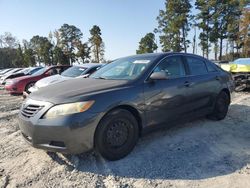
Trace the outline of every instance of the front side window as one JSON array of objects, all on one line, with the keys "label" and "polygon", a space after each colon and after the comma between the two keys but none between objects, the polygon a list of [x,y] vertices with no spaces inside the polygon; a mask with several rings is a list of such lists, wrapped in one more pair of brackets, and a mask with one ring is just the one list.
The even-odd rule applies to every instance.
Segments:
[{"label": "front side window", "polygon": [[184,65],[180,56],[175,56],[171,57],[168,57],[161,62],[160,63],[154,70],[154,72],[159,72],[163,71],[164,72],[167,74],[169,78],[176,78],[185,76],[185,69]]},{"label": "front side window", "polygon": [[189,66],[191,76],[192,75],[200,75],[207,74],[208,72],[204,61],[198,58],[194,57],[186,57],[188,66]]}]

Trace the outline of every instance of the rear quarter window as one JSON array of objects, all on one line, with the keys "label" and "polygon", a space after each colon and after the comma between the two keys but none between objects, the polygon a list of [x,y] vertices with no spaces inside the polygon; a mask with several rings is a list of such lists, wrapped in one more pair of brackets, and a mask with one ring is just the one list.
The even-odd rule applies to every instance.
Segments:
[{"label": "rear quarter window", "polygon": [[208,72],[205,62],[201,59],[199,58],[187,56],[186,58],[188,66],[189,66],[190,74],[193,75],[200,75],[207,74]]}]

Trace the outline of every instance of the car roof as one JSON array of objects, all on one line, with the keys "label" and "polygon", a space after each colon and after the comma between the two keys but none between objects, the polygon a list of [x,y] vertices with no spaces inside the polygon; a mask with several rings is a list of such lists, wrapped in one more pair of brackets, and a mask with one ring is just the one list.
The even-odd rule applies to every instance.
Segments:
[{"label": "car roof", "polygon": [[[178,52],[159,52],[157,53],[150,53],[140,54],[129,56],[126,57],[132,57],[130,58],[137,57],[145,57],[143,58],[150,57],[162,57],[170,55],[185,55],[197,57],[206,59],[204,57],[194,54],[190,53]],[[120,59],[119,57],[118,59]]]},{"label": "car roof", "polygon": [[90,68],[98,66],[102,66],[105,64],[99,63],[83,63],[85,64],[73,65],[73,66],[77,67]]}]

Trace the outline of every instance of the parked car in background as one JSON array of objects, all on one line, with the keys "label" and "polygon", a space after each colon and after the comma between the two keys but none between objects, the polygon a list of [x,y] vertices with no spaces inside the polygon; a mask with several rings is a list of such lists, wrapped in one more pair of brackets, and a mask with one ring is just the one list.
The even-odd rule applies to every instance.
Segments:
[{"label": "parked car in background", "polygon": [[122,58],[104,66],[89,77],[85,79],[78,78],[59,83],[42,88],[38,91],[30,94],[28,98],[23,102],[19,115],[19,126],[23,136],[26,141],[35,147],[53,151],[57,151],[67,153],[80,153],[94,148],[105,158],[109,160],[118,160],[130,153],[136,144],[139,136],[144,132],[154,129],[160,126],[169,126],[174,124],[179,121],[185,121],[203,116],[208,116],[215,120],[223,120],[227,114],[229,105],[231,100],[231,93],[234,89],[234,83],[229,73],[223,70],[204,58],[192,54],[176,53],[160,53],[158,54],[145,54]]},{"label": "parked car in background", "polygon": [[240,58],[228,64],[221,65],[221,68],[227,71],[232,73],[233,78],[235,81],[236,86],[235,90],[238,91],[242,91],[248,88],[250,88],[250,58]]},{"label": "parked car in background", "polygon": [[39,80],[46,77],[62,73],[65,70],[71,66],[65,65],[61,65],[59,66],[54,66],[46,67],[42,68],[33,74],[32,75],[28,75],[12,79],[6,81],[5,88],[11,94],[23,94],[23,90],[24,91],[28,92],[28,89],[31,87]]},{"label": "parked car in background", "polygon": [[5,85],[7,79],[11,79],[27,75],[31,75],[42,68],[43,67],[32,67],[28,68],[25,68],[18,71],[14,73],[10,73],[5,75],[1,77],[0,82],[0,84]]},{"label": "parked car in background", "polygon": [[19,71],[20,70],[22,70],[22,68],[12,68],[12,69],[6,72],[1,75],[1,78],[5,76]]},{"label": "parked car in background", "polygon": [[0,77],[13,69],[14,68],[7,68],[9,69],[5,69],[0,72]]},{"label": "parked car in background", "polygon": [[[29,88],[29,93],[35,92],[36,91],[43,87],[45,87],[49,85],[62,82],[73,78],[80,77],[87,77],[93,73],[102,66],[105,64],[95,63],[87,63],[85,64],[73,66],[69,68],[60,74],[44,78],[38,81],[33,87]],[[27,96],[28,93],[24,92],[24,97]]]},{"label": "parked car in background", "polygon": [[228,62],[230,61],[222,60],[218,61],[220,60],[213,60],[212,62],[219,66],[226,64],[230,63]]},{"label": "parked car in background", "polygon": [[21,70],[23,70],[23,68],[15,68],[11,70],[2,75],[0,79],[0,83],[1,85],[4,79],[5,81],[5,78],[12,74],[17,72]]}]

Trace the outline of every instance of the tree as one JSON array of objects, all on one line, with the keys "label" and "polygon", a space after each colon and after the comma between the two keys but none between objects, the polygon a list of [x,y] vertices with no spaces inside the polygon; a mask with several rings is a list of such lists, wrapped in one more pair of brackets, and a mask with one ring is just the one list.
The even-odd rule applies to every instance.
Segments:
[{"label": "tree", "polygon": [[7,32],[5,32],[4,35],[0,35],[0,47],[3,48],[1,47],[12,48],[16,48],[18,46],[18,42],[16,38],[17,37],[14,37],[11,33]]},{"label": "tree", "polygon": [[241,19],[240,24],[239,37],[242,42],[243,49],[242,51],[243,57],[250,57],[250,8],[245,8],[243,12],[243,15]]},{"label": "tree", "polygon": [[211,29],[210,25],[212,17],[212,12],[211,1],[209,0],[196,0],[195,5],[196,9],[200,12],[196,15],[197,25],[202,31],[199,36],[200,41],[199,46],[200,44],[203,54],[203,56],[205,56],[208,58],[210,50],[209,51],[210,45],[210,43],[209,42]]},{"label": "tree", "polygon": [[82,37],[83,34],[82,34],[81,30],[73,25],[63,24],[59,30],[58,30],[60,38],[59,40],[60,42],[60,46],[58,47],[61,47],[64,53],[68,59],[70,63],[74,62],[75,60],[75,56],[76,56],[74,52],[77,46],[76,46],[78,42],[79,42]]},{"label": "tree", "polygon": [[82,43],[80,40],[77,45],[78,52],[77,52],[76,56],[81,59],[83,63],[87,61],[86,60],[90,59],[90,46],[89,48],[88,43]]},{"label": "tree", "polygon": [[69,60],[63,52],[61,48],[57,46],[55,46],[53,50],[53,60],[54,64],[58,64],[67,65],[69,64]]},{"label": "tree", "polygon": [[35,52],[37,59],[37,60],[39,63],[39,65],[42,61],[45,65],[50,65],[52,63],[51,58],[51,53],[53,45],[52,45],[48,39],[49,38],[43,37],[36,35],[31,38],[30,43],[31,49]]},{"label": "tree", "polygon": [[160,10],[159,16],[157,17],[158,23],[158,29],[157,29],[160,34],[160,42],[162,46],[162,50],[165,51],[169,51],[171,50],[179,52],[183,50],[186,52],[188,47],[188,45],[190,42],[187,38],[188,31],[190,30],[190,24],[188,23],[192,16],[190,14],[191,5],[189,0],[166,0],[165,5],[165,10]]},{"label": "tree", "polygon": [[23,55],[23,63],[25,67],[32,66],[36,66],[35,52],[31,49],[30,44],[28,41],[24,40],[23,41],[24,50]]},{"label": "tree", "polygon": [[104,56],[104,43],[101,36],[101,30],[99,26],[95,25],[94,25],[90,31],[91,37],[90,36],[89,41],[91,45],[91,49],[94,57],[94,61],[98,63],[99,63],[103,60]]},{"label": "tree", "polygon": [[152,53],[158,48],[156,43],[155,40],[155,35],[152,33],[148,33],[140,40],[139,45],[139,49],[135,52],[138,54],[148,53]]},{"label": "tree", "polygon": [[16,58],[14,60],[13,64],[17,67],[25,67],[24,62],[24,58],[22,48],[20,44],[18,44],[18,47],[16,53]]}]

